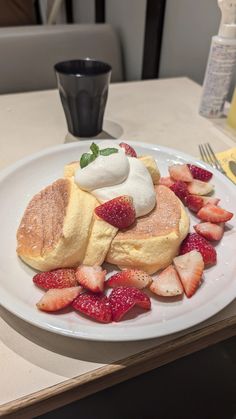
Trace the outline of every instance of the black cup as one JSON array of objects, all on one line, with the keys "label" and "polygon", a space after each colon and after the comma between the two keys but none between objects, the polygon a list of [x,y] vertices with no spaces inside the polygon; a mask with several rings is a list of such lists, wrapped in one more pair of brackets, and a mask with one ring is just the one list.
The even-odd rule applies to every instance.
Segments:
[{"label": "black cup", "polygon": [[72,135],[80,137],[92,137],[98,135],[102,130],[104,113],[107,100],[109,83],[112,69],[110,65],[106,63],[92,59],[87,58],[83,59],[60,62],[54,66],[56,74],[59,91],[67,122],[68,130]]}]

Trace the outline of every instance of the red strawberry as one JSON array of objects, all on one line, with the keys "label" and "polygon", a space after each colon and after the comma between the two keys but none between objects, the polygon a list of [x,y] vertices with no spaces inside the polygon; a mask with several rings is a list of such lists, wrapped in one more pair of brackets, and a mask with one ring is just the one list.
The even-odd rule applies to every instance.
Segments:
[{"label": "red strawberry", "polygon": [[169,173],[171,178],[178,181],[189,182],[193,181],[193,177],[187,165],[185,164],[176,164],[169,167]]},{"label": "red strawberry", "polygon": [[210,180],[212,178],[213,174],[209,171],[198,166],[192,164],[188,164],[188,166],[192,175],[194,179],[197,179],[206,182]]},{"label": "red strawberry", "polygon": [[185,182],[181,181],[177,181],[177,182],[173,184],[170,188],[176,195],[185,205],[186,201],[186,200],[189,194],[187,186]]},{"label": "red strawberry", "polygon": [[51,289],[47,291],[36,305],[37,305],[38,309],[43,310],[41,311],[52,312],[57,311],[66,307],[70,305],[74,300],[82,291],[82,287],[78,286],[76,287],[65,288],[57,289]]},{"label": "red strawberry", "polygon": [[139,289],[142,289],[146,287],[152,282],[152,278],[145,272],[140,270],[134,269],[130,269],[132,270],[124,270],[115,274],[109,278],[106,282],[106,286],[113,288],[121,286],[135,287]]},{"label": "red strawberry", "polygon": [[217,257],[216,251],[214,247],[204,238],[198,234],[196,233],[189,233],[182,243],[180,249],[180,255],[190,252],[193,250],[196,250],[201,253],[202,256],[204,261],[205,265],[211,265],[216,263]]},{"label": "red strawberry", "polygon": [[110,224],[119,229],[123,229],[127,228],[134,223],[136,216],[135,209],[133,205],[133,200],[130,196],[122,195],[124,196],[117,197],[95,208],[95,212],[97,216],[98,216]]},{"label": "red strawberry", "polygon": [[197,216],[199,218],[204,221],[209,221],[215,223],[225,222],[230,220],[233,216],[233,213],[227,211],[222,208],[215,205],[209,204],[207,204],[198,211]]},{"label": "red strawberry", "polygon": [[109,301],[107,297],[102,294],[94,294],[90,292],[86,292],[79,295],[74,301],[72,305],[74,309],[100,322],[104,323],[108,323],[112,321],[112,313]]},{"label": "red strawberry", "polygon": [[194,180],[188,184],[188,190],[190,194],[197,195],[206,195],[213,191],[213,185],[212,185],[209,183],[203,182],[199,180]]},{"label": "red strawberry", "polygon": [[210,203],[216,205],[217,205],[220,200],[218,198],[212,197],[203,196],[195,195],[191,195],[189,194],[186,199],[186,204],[188,208],[194,212],[198,212],[202,207],[208,203]]},{"label": "red strawberry", "polygon": [[201,196],[194,195],[190,195],[190,193],[186,198],[186,205],[188,208],[194,212],[198,212],[200,208],[204,205],[204,202]]},{"label": "red strawberry", "polygon": [[151,307],[151,302],[149,297],[142,291],[136,288],[132,287],[118,287],[113,289],[109,297],[109,299],[112,311],[112,316],[113,320],[117,322],[121,320],[121,319],[130,309],[136,305],[148,311]]},{"label": "red strawberry", "polygon": [[215,224],[210,222],[204,222],[194,226],[195,231],[206,239],[211,240],[215,240],[217,241],[221,239],[223,235],[224,231],[224,223]]},{"label": "red strawberry", "polygon": [[171,187],[175,182],[172,178],[171,180],[171,177],[167,176],[168,177],[161,177],[159,180],[159,185],[163,185],[167,187]]},{"label": "red strawberry", "polygon": [[41,272],[37,274],[33,277],[33,282],[38,286],[44,289],[61,288],[67,288],[77,286],[77,282],[75,274],[75,269],[63,268],[59,269],[58,269],[46,272]]},{"label": "red strawberry", "polygon": [[204,267],[204,262],[201,253],[193,249],[192,251],[181,256],[174,258],[174,263],[179,275],[181,281],[184,288],[185,293],[189,299],[194,293],[195,293],[200,283]]},{"label": "red strawberry", "polygon": [[102,292],[104,288],[104,283],[105,279],[106,271],[104,270],[99,266],[90,266],[82,265],[77,268],[76,273],[76,278],[79,284],[83,286],[85,288],[91,291],[96,292]]},{"label": "red strawberry", "polygon": [[118,145],[125,150],[125,154],[131,157],[137,157],[137,153],[136,152],[133,148],[133,147],[126,143],[122,142]]},{"label": "red strawberry", "polygon": [[168,297],[177,296],[183,294],[183,288],[178,275],[173,265],[170,265],[160,273],[157,277],[153,277],[153,281],[151,285],[150,286],[150,290],[154,293],[160,296]]}]

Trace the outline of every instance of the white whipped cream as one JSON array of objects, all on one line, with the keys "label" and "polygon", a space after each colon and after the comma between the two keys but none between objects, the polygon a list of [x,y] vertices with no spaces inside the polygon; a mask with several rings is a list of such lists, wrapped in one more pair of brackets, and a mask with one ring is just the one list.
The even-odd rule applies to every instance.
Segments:
[{"label": "white whipped cream", "polygon": [[79,185],[81,189],[88,191],[103,187],[116,185],[121,183],[128,177],[129,171],[129,162],[124,150],[120,147],[116,143],[108,141],[102,141],[99,145],[99,149],[112,148],[116,148],[119,152],[106,156],[99,156],[91,163],[87,166],[82,169],[78,170],[75,175],[75,182]]},{"label": "white whipped cream", "polygon": [[99,202],[103,203],[121,195],[127,195],[132,196],[137,218],[138,217],[148,214],[154,207],[156,203],[156,195],[151,177],[148,171],[142,162],[136,158],[128,157],[122,149],[116,142],[104,141],[98,144],[100,149],[104,148],[113,147],[119,149],[118,153],[115,153],[108,156],[98,156],[94,161],[84,168],[76,170],[75,181],[81,189],[89,191],[94,195]]}]

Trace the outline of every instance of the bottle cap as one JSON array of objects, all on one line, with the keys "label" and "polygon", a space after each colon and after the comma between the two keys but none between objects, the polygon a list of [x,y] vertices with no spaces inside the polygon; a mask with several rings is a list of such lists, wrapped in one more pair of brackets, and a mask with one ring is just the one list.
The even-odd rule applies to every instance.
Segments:
[{"label": "bottle cap", "polygon": [[234,37],[236,40],[236,0],[218,0],[218,5],[221,10],[221,21],[218,35],[225,38],[229,38],[233,39]]}]

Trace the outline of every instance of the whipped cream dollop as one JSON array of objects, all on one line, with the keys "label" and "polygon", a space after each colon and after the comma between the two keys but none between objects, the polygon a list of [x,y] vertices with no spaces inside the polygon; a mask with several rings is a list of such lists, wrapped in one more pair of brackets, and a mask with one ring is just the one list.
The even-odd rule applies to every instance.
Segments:
[{"label": "whipped cream dollop", "polygon": [[75,177],[75,182],[79,185],[82,190],[91,191],[100,188],[116,185],[122,183],[128,176],[130,168],[128,159],[123,148],[119,147],[116,143],[108,141],[103,141],[98,144],[99,149],[110,148],[116,148],[118,151],[118,153],[111,154],[108,156],[104,156],[100,155],[91,163],[87,166],[82,169],[77,170]]},{"label": "whipped cream dollop", "polygon": [[151,177],[148,171],[142,162],[136,158],[128,157],[125,153],[124,149],[120,147],[117,143],[110,141],[103,141],[98,144],[100,149],[111,147],[118,149],[118,152],[107,156],[103,156],[99,155],[94,161],[82,169],[80,167],[75,174],[75,181],[81,189],[88,191],[95,196],[100,203],[106,202],[116,197],[123,195],[127,195],[132,196],[137,218],[147,214],[155,207],[156,201],[156,195]]}]

